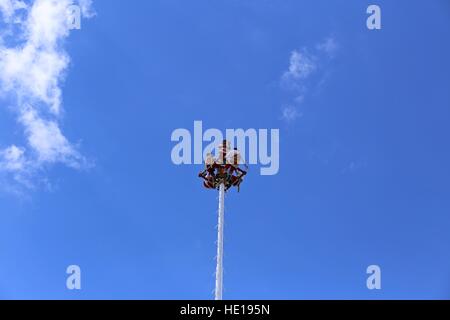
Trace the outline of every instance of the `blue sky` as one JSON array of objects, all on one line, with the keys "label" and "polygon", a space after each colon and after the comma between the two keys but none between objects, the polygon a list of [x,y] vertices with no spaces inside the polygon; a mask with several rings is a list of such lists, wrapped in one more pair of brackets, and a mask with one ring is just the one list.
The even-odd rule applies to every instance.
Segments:
[{"label": "blue sky", "polygon": [[[51,92],[61,91],[61,113],[52,113],[50,103],[27,87],[7,89],[9,79],[3,71],[0,110],[0,151],[16,145],[22,166],[0,172],[0,299],[212,299],[214,286],[217,193],[203,189],[197,175],[202,166],[174,166],[171,160],[171,132],[178,128],[193,129],[194,120],[201,120],[206,128],[280,128],[280,172],[274,176],[260,176],[258,166],[252,167],[240,193],[232,191],[226,197],[224,298],[234,299],[450,299],[450,151],[449,147],[450,91],[450,5],[446,0],[420,1],[375,1],[382,9],[382,29],[371,31],[366,26],[368,1],[236,1],[177,0],[145,1],[93,0],[94,17],[82,19],[81,30],[71,30],[52,53],[66,52],[71,62],[56,72],[57,84]],[[44,152],[46,134],[33,141],[34,111],[17,106],[19,89],[24,100],[36,107],[48,129],[53,122],[66,138]],[[286,86],[283,80],[291,65],[294,51],[313,62],[314,70],[309,76],[294,78],[294,87]],[[82,268],[82,291],[66,290],[66,267],[75,264]],[[382,289],[371,291],[366,288],[366,268],[374,263],[382,269]],[[13,35],[5,36],[0,48],[20,46],[22,40]],[[292,117],[282,117],[287,107]]]}]

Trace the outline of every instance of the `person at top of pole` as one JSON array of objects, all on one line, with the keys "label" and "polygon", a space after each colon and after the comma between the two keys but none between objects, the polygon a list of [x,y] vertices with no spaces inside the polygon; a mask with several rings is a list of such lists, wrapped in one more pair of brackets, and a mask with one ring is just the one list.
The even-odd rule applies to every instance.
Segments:
[{"label": "person at top of pole", "polygon": [[240,185],[242,182],[244,177],[247,173],[247,171],[241,169],[239,166],[242,160],[241,155],[237,148],[232,149],[234,150],[229,151],[226,158],[227,162],[226,169],[228,174],[227,185],[227,190],[234,186],[238,187],[238,191],[240,191]]},{"label": "person at top of pole", "polygon": [[212,189],[216,188],[215,187],[215,178],[216,180],[215,171],[215,167],[216,165],[215,160],[211,153],[208,153],[205,160],[205,170],[199,173],[199,177],[203,178],[204,180],[204,184],[205,188]]},{"label": "person at top of pole", "polygon": [[205,188],[212,189],[219,189],[222,184],[224,185],[226,190],[230,189],[232,187],[237,187],[240,191],[240,185],[243,181],[244,177],[248,172],[240,168],[240,165],[243,161],[240,152],[235,148],[231,150],[230,142],[226,140],[223,140],[221,145],[218,146],[218,151],[216,159],[213,157],[211,153],[208,153],[205,162],[205,169],[199,175],[199,177],[203,178]]},{"label": "person at top of pole", "polygon": [[219,146],[218,151],[218,155],[216,161],[217,165],[217,171],[216,175],[219,188],[220,184],[225,183],[227,178],[226,161],[226,156],[230,148],[230,144],[227,140],[223,140],[222,144]]},{"label": "person at top of pole", "polygon": [[219,149],[218,153],[217,162],[218,164],[225,165],[226,163],[226,158],[229,151],[231,147],[230,146],[230,142],[226,140],[223,140],[222,144]]}]

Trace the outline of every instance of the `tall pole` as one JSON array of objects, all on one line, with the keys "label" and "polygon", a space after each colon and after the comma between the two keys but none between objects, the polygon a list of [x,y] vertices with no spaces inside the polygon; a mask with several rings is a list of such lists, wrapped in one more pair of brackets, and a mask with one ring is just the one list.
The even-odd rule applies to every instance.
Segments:
[{"label": "tall pole", "polygon": [[222,182],[219,189],[219,199],[218,222],[218,230],[217,253],[217,258],[216,277],[215,300],[222,300],[223,294],[223,245],[224,223],[224,210],[225,190],[225,186]]}]

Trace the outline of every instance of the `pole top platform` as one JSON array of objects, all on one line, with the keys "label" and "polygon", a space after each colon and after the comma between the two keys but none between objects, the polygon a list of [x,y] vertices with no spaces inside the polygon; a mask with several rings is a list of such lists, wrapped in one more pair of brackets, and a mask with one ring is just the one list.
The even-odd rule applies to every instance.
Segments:
[{"label": "pole top platform", "polygon": [[241,155],[237,148],[231,149],[229,141],[224,140],[219,148],[218,154],[215,158],[212,154],[208,154],[205,160],[205,169],[199,173],[199,177],[203,179],[203,184],[206,189],[219,189],[222,183],[225,187],[225,191],[227,191],[231,188],[235,187],[239,190],[247,171],[242,169],[240,165],[244,165],[246,170],[248,168],[243,162]]}]

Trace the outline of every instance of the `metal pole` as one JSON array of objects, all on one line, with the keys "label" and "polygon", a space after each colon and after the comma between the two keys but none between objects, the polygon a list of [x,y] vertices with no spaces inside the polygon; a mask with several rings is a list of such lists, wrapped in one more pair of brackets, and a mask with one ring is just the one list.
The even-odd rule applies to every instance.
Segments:
[{"label": "metal pole", "polygon": [[216,277],[215,300],[222,300],[223,294],[223,244],[224,222],[224,209],[225,191],[225,187],[222,182],[219,189],[219,199],[218,222],[218,230],[217,253],[217,258]]}]

